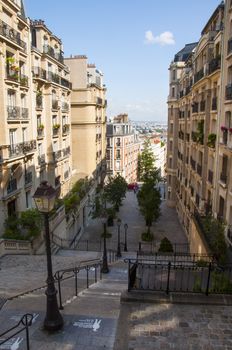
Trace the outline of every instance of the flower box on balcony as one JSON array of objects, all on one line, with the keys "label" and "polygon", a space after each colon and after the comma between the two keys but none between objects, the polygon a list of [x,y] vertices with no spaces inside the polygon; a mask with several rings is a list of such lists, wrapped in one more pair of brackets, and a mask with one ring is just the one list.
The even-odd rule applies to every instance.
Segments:
[{"label": "flower box on balcony", "polygon": [[54,124],[53,126],[53,130],[54,129],[56,130],[60,128],[60,124]]},{"label": "flower box on balcony", "polygon": [[221,131],[223,132],[227,132],[228,130],[229,129],[225,126],[221,126]]}]

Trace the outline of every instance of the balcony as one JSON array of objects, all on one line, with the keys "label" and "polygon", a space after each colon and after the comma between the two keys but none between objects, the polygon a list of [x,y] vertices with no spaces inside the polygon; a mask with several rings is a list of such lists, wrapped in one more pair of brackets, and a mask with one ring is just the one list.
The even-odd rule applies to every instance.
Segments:
[{"label": "balcony", "polygon": [[44,127],[45,126],[41,125],[37,127],[37,137],[39,138],[43,138],[44,136]]},{"label": "balcony", "polygon": [[28,108],[26,108],[22,107],[21,109],[21,113],[20,114],[22,119],[28,119],[29,117]]},{"label": "balcony", "polygon": [[190,93],[191,87],[189,86],[187,86],[185,90],[185,95],[188,95]]},{"label": "balcony", "polygon": [[52,103],[52,109],[54,110],[58,110],[58,100],[53,100]]},{"label": "balcony", "polygon": [[232,39],[231,37],[228,41],[227,52],[228,56],[232,51]]},{"label": "balcony", "polygon": [[21,86],[26,87],[28,87],[28,77],[26,75],[20,74],[19,77],[19,81]]},{"label": "balcony", "polygon": [[17,190],[17,181],[14,177],[13,179],[9,180],[7,187],[7,195],[8,195]]},{"label": "balcony", "polygon": [[200,102],[200,112],[204,112],[205,110],[206,104],[204,100]]},{"label": "balcony", "polygon": [[41,165],[45,164],[45,154],[42,154],[38,156],[38,164]]},{"label": "balcony", "polygon": [[62,131],[63,135],[67,135],[69,133],[70,129],[70,125],[68,124],[64,124],[62,127]]},{"label": "balcony", "polygon": [[64,64],[64,59],[63,54],[61,50],[58,51],[60,52],[55,51],[55,49],[49,45],[44,45],[43,48],[43,53],[46,54],[60,62],[60,63]]},{"label": "balcony", "polygon": [[215,111],[217,110],[217,97],[213,97],[212,99],[212,103],[211,108],[214,112]]},{"label": "balcony", "polygon": [[7,66],[6,69],[6,79],[16,83],[19,83],[19,72],[15,70],[14,70]]},{"label": "balcony", "polygon": [[63,154],[63,157],[66,157],[70,155],[70,146],[67,147],[62,150]]},{"label": "balcony", "polygon": [[217,70],[218,69],[222,68],[221,67],[221,56],[217,56],[219,57],[214,58],[209,62],[208,69],[208,73],[210,74]]},{"label": "balcony", "polygon": [[47,74],[47,80],[53,82],[57,84],[60,84],[60,76],[57,74],[50,71],[48,71]]},{"label": "balcony", "polygon": [[225,184],[227,183],[227,175],[225,173],[221,173],[220,176],[220,181]]},{"label": "balcony", "polygon": [[212,170],[208,170],[208,180],[212,185],[213,183],[213,171]]},{"label": "balcony", "polygon": [[202,176],[200,175],[202,175],[202,166],[198,164],[197,165],[197,171],[198,175]]},{"label": "balcony", "polygon": [[68,80],[62,77],[60,77],[60,84],[64,87],[68,88],[68,89],[72,90],[72,83]]},{"label": "balcony", "polygon": [[25,185],[28,185],[32,183],[32,172],[26,172],[25,177]]},{"label": "balcony", "polygon": [[190,140],[190,134],[188,133],[186,133],[186,141],[189,142]]},{"label": "balcony", "polygon": [[20,107],[11,106],[7,106],[8,120],[16,120],[21,119],[20,114]]},{"label": "balcony", "polygon": [[39,67],[34,66],[33,68],[32,66],[32,70],[33,78],[36,79],[47,80],[47,74],[46,70],[43,69]]},{"label": "balcony", "polygon": [[25,53],[27,49],[27,46],[25,42],[21,40],[20,36],[20,32],[19,32],[15,30],[10,26],[1,20],[0,21],[0,35],[4,36],[4,37],[12,42],[13,42],[22,48]]},{"label": "balcony", "polygon": [[232,83],[231,83],[227,85],[226,84],[225,93],[225,99],[228,100],[232,100]]},{"label": "balcony", "polygon": [[36,149],[36,140],[32,140],[30,141],[26,141],[21,143],[9,145],[9,156],[10,158],[27,154],[28,153],[34,152]]},{"label": "balcony", "polygon": [[61,186],[60,180],[60,176],[57,176],[55,179],[55,187],[57,187]]},{"label": "balcony", "polygon": [[62,105],[61,109],[63,113],[64,112],[69,112],[69,104],[67,102],[63,102]]},{"label": "balcony", "polygon": [[58,136],[59,135],[60,125],[59,124],[55,124],[54,126],[53,124],[53,136]]},{"label": "balcony", "polygon": [[204,69],[203,68],[201,69],[195,74],[194,75],[194,83],[195,83],[204,77]]},{"label": "balcony", "polygon": [[60,159],[61,159],[62,155],[62,154],[61,150],[57,150],[59,151],[54,151],[53,154],[53,161],[56,162]]}]

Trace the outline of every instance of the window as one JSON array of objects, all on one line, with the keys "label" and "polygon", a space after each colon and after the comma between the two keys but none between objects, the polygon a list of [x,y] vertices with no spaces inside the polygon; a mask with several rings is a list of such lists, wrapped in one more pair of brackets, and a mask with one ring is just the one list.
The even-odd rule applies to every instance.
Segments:
[{"label": "window", "polygon": [[38,145],[38,152],[39,156],[43,155],[43,145],[44,144],[40,143]]},{"label": "window", "polygon": [[175,87],[172,87],[171,93],[171,97],[175,97]]},{"label": "window", "polygon": [[31,208],[32,206],[31,196],[31,192],[29,191],[28,191],[25,193],[26,197],[26,208]]},{"label": "window", "polygon": [[8,106],[13,107],[17,106],[16,105],[16,92],[13,90],[8,90],[7,96],[7,100]]},{"label": "window", "polygon": [[16,144],[17,143],[16,136],[17,129],[10,129],[9,132],[9,140],[10,146],[12,146]]},{"label": "window", "polygon": [[174,80],[175,82],[176,78],[176,70],[173,70],[172,75],[172,80]]},{"label": "window", "polygon": [[27,134],[27,128],[22,128],[22,142],[24,142],[28,141]]},{"label": "window", "polygon": [[37,128],[41,126],[42,124],[42,122],[41,115],[37,115]]}]

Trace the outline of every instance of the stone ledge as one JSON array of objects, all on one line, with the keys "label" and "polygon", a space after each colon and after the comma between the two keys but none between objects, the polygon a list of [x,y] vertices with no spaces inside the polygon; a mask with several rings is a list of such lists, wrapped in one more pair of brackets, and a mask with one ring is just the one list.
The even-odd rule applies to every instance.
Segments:
[{"label": "stone ledge", "polygon": [[128,292],[128,291],[122,293],[121,298],[121,302],[128,302],[151,303],[162,303],[173,304],[206,305],[232,305],[232,295],[220,294],[212,294],[207,296],[203,294],[191,293],[169,293],[168,295],[164,292],[142,291],[138,291],[137,290]]}]

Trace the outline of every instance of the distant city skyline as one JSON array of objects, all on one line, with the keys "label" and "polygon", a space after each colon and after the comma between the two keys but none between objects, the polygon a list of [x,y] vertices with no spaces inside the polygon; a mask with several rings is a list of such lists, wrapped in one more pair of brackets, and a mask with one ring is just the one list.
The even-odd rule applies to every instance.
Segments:
[{"label": "distant city skyline", "polygon": [[50,30],[63,41],[65,57],[78,54],[86,54],[90,63],[95,63],[97,68],[103,71],[107,92],[108,105],[107,112],[108,119],[120,113],[128,113],[130,120],[137,121],[137,120],[167,122],[168,68],[176,52],[183,48],[186,43],[198,41],[202,29],[217,6],[221,2],[216,0],[209,0],[205,2],[199,0],[189,3],[186,7],[186,2],[182,0],[175,2],[168,0],[164,2],[131,0],[110,2],[106,0],[102,0],[100,4],[94,0],[88,0],[84,2],[77,0],[69,0],[64,6],[53,0],[48,1],[42,0],[38,2],[24,0],[27,17],[34,19],[43,19]]}]

